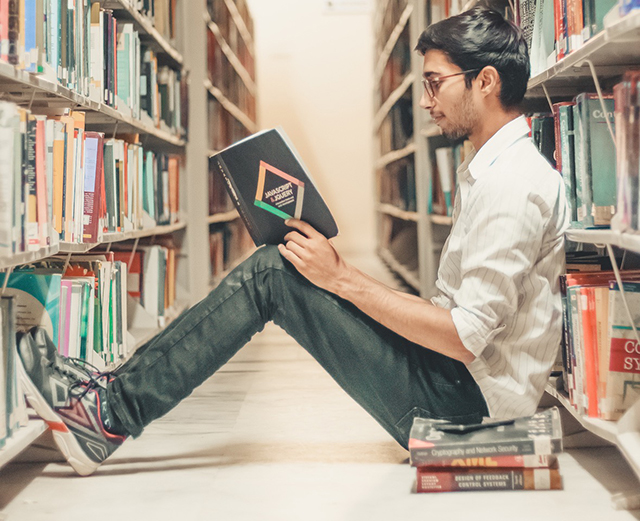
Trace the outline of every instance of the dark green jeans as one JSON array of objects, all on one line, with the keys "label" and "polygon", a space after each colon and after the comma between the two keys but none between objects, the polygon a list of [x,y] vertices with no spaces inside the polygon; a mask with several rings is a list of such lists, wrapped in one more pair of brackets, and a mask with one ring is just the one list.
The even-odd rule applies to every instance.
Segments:
[{"label": "dark green jeans", "polygon": [[270,320],[281,327],[315,358],[343,389],[363,407],[406,449],[413,416],[443,418],[462,423],[477,422],[487,414],[486,403],[477,385],[463,364],[410,342],[377,323],[348,302],[311,284],[282,258],[275,247],[263,247],[229,274],[207,297],[184,313],[165,330],[139,349],[129,362],[122,366],[108,388],[108,410],[131,436],[138,436],[151,421],[164,415],[222,366]]}]

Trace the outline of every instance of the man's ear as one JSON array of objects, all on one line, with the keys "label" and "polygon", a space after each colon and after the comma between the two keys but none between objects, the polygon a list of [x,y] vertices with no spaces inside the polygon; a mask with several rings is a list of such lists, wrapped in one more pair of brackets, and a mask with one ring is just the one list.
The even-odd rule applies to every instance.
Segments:
[{"label": "man's ear", "polygon": [[492,66],[485,66],[480,72],[476,78],[477,85],[479,86],[480,92],[483,96],[494,95],[499,96],[501,85],[501,80],[498,71]]}]

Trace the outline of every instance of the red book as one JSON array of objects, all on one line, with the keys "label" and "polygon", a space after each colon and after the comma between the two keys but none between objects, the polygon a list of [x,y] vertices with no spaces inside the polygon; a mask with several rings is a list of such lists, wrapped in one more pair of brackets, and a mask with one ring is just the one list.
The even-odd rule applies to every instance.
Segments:
[{"label": "red book", "polygon": [[141,296],[142,280],[142,256],[144,252],[140,250],[136,250],[134,254],[128,251],[119,251],[113,252],[114,260],[124,262],[127,266],[127,293],[133,298],[139,300]]},{"label": "red book", "polygon": [[435,469],[428,467],[418,467],[417,472],[416,492],[420,493],[433,492],[469,491],[507,490],[555,490],[562,489],[562,480],[558,469],[543,468],[539,469],[507,469],[503,468],[495,469],[478,468],[468,469]]},{"label": "red book", "polygon": [[428,467],[433,468],[434,470],[442,468],[548,468],[550,467],[557,468],[557,458],[553,455],[514,455],[504,456],[496,455],[498,456],[472,457],[448,459],[438,462],[429,464]]}]

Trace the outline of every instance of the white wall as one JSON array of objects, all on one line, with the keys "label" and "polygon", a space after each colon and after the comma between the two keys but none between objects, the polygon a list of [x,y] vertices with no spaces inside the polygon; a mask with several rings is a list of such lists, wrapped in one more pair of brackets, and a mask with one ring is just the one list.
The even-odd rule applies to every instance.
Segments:
[{"label": "white wall", "polygon": [[374,251],[375,241],[374,188],[372,171],[373,53],[372,11],[348,14],[328,14],[325,9],[326,0],[248,0],[255,26],[258,96],[258,115],[260,128],[269,128],[281,125],[292,139],[338,223],[340,235],[334,242],[341,253],[359,254]]}]

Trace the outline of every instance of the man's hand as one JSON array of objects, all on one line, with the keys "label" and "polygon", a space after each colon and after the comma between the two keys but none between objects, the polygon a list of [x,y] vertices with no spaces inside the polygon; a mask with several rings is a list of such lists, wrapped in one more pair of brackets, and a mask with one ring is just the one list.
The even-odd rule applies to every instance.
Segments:
[{"label": "man's hand", "polygon": [[287,260],[305,277],[314,284],[328,291],[337,293],[340,280],[348,273],[348,266],[340,256],[330,241],[308,223],[295,219],[288,219],[284,223],[294,229],[284,237],[285,243],[278,245],[279,252]]}]

